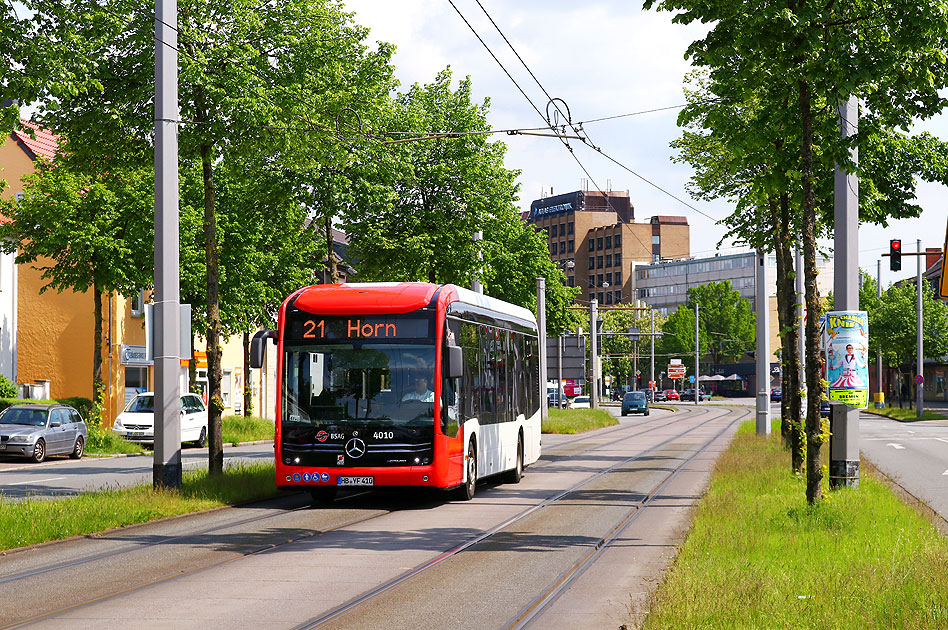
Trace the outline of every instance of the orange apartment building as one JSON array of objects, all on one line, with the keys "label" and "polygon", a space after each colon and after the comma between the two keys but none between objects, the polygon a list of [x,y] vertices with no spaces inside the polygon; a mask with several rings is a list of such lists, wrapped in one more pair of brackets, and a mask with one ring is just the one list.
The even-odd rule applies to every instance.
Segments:
[{"label": "orange apartment building", "polygon": [[[33,265],[14,265],[13,254],[0,255],[0,373],[21,386],[21,392],[32,398],[92,397],[92,361],[94,342],[94,305],[91,293],[40,291],[45,283],[41,277],[42,260]],[[153,389],[153,368],[145,353],[144,304],[150,293],[143,291],[129,298],[115,293],[102,297],[103,331],[101,340],[106,399],[103,421],[108,427],[135,393]],[[3,194],[8,200],[23,192],[22,177],[33,172],[39,157],[54,159],[57,145],[53,135],[24,121],[25,125],[33,130],[35,138],[17,131],[0,141],[0,176],[9,185]],[[239,412],[243,401],[242,346],[238,338],[223,344],[225,414]],[[198,383],[206,382],[206,363],[198,352]],[[259,410],[261,383],[253,378],[254,409]],[[182,364],[182,390],[187,388],[187,363]],[[203,348],[203,340],[197,340],[196,350]]]},{"label": "orange apartment building", "polygon": [[645,222],[636,222],[629,192],[576,191],[533,201],[527,221],[546,233],[551,259],[559,264],[566,275],[566,285],[578,287],[583,291],[576,301],[586,303],[594,296],[601,305],[630,304],[637,299],[635,266],[667,259],[685,258],[690,255],[690,229],[685,216],[653,216]]}]

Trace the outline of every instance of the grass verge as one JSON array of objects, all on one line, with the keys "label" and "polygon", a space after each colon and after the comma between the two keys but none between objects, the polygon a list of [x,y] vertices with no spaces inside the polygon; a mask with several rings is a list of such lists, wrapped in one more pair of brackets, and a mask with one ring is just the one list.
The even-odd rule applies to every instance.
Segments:
[{"label": "grass verge", "polygon": [[917,418],[915,408],[910,409],[907,406],[902,408],[889,406],[885,406],[881,408],[870,407],[864,410],[864,412],[882,416],[905,422],[911,422],[921,420],[942,420],[946,417],[943,413],[927,410],[923,410],[923,418]]},{"label": "grass verge", "polygon": [[206,471],[190,471],[183,474],[183,487],[179,490],[154,490],[151,485],[122,489],[102,490],[60,500],[28,499],[14,502],[0,497],[0,551],[104,530],[267,497],[276,494],[273,464],[252,463],[228,466],[223,477],[209,477]]},{"label": "grass verge", "polygon": [[98,427],[88,426],[88,439],[85,449],[86,454],[120,454],[145,453],[146,449],[143,445],[127,441],[124,437],[118,435],[108,430],[104,430]]},{"label": "grass verge", "polygon": [[675,563],[650,604],[644,628],[948,628],[948,584],[943,575],[948,562],[948,543],[929,522],[903,503],[882,483],[863,470],[860,489],[835,491],[815,507],[805,504],[805,481],[789,473],[789,453],[782,448],[778,427],[769,439],[755,436],[753,422],[742,425],[730,449],[719,458],[708,492],[697,507],[690,532]]},{"label": "grass verge", "polygon": [[542,424],[541,433],[574,434],[618,424],[618,420],[607,411],[600,409],[564,409],[550,408],[548,417]]},{"label": "grass verge", "polygon": [[223,443],[235,445],[244,442],[264,440],[272,440],[274,436],[274,421],[252,416],[226,416],[222,418],[223,432]]}]

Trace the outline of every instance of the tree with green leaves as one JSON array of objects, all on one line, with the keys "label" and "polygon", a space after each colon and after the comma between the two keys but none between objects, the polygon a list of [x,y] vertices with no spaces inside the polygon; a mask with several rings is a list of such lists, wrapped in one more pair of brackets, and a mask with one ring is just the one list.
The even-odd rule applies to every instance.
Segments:
[{"label": "tree with green leaves", "polygon": [[[522,220],[514,205],[517,192],[516,173],[503,166],[504,144],[488,141],[484,132],[490,129],[486,118],[489,102],[473,104],[470,78],[465,78],[453,89],[451,69],[444,69],[430,85],[416,85],[396,96],[390,126],[398,139],[407,139],[413,133],[424,137],[387,145],[386,152],[373,168],[361,163],[355,172],[370,173],[362,185],[375,205],[367,209],[364,202],[342,204],[341,224],[350,239],[350,254],[356,261],[360,280],[423,281],[470,286],[475,279],[482,281],[486,294],[536,310],[536,277],[546,277],[547,328],[553,335],[573,327],[576,319],[567,309],[578,290],[565,286],[565,276],[549,259],[545,239]],[[483,232],[483,240],[474,240],[477,231]]]},{"label": "tree with green leaves", "polygon": [[152,210],[153,206],[152,170],[145,168],[127,168],[124,163],[103,157],[91,163],[71,153],[67,144],[53,162],[40,161],[38,171],[24,178],[24,198],[6,207],[3,213],[9,221],[0,225],[0,246],[5,252],[16,252],[15,262],[20,265],[38,265],[46,282],[41,290],[91,292],[94,309],[94,328],[92,366],[93,400],[100,411],[104,392],[102,370],[103,297],[113,292],[132,295],[151,282],[153,242]]},{"label": "tree with green leaves", "polygon": [[[831,206],[820,191],[827,191],[834,163],[851,172],[860,172],[850,153],[867,131],[907,127],[913,118],[929,116],[943,108],[946,99],[938,92],[946,83],[944,42],[948,33],[948,16],[939,0],[899,0],[880,11],[877,3],[862,0],[818,4],[807,0],[789,0],[774,5],[753,0],[724,3],[708,0],[647,0],[646,5],[677,12],[675,20],[684,23],[701,22],[715,24],[707,36],[693,43],[687,54],[696,65],[707,68],[709,92],[722,102],[763,112],[767,124],[749,126],[740,135],[725,133],[722,143],[732,154],[752,156],[743,166],[763,165],[765,176],[749,206],[763,209],[766,197],[799,199],[798,237],[802,243],[807,307],[806,340],[808,407],[806,417],[807,500],[814,503],[821,495],[822,474],[819,451],[827,436],[820,418],[819,340],[816,320],[821,308],[816,283],[816,239],[821,229],[820,216],[826,216]],[[861,100],[865,123],[860,123],[860,133],[844,141],[840,138],[836,106],[853,96]],[[791,160],[759,159],[768,155],[764,148],[778,141],[799,151]],[[764,185],[785,178],[793,185],[785,188]]]},{"label": "tree with green leaves", "polygon": [[756,316],[751,312],[750,303],[725,280],[688,288],[688,301],[669,316],[662,326],[663,337],[660,345],[662,354],[669,356],[693,356],[695,352],[695,304],[698,304],[698,320],[699,356],[709,358],[712,363],[734,362],[754,347]]}]

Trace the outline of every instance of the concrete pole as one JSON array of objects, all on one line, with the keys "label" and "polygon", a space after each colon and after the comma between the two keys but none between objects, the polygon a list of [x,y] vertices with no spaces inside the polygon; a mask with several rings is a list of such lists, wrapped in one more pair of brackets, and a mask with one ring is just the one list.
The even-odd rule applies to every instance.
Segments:
[{"label": "concrete pole", "polygon": [[[882,377],[882,361],[881,344],[877,344],[876,378],[877,390],[880,400],[882,397],[883,390]],[[881,258],[877,262],[877,298],[881,298]],[[879,403],[880,407],[883,403]]]},{"label": "concrete pole", "polygon": [[557,344],[557,380],[558,402],[558,407],[563,410],[564,406],[564,393],[562,367],[564,337],[562,334],[558,337]]},{"label": "concrete pole", "polygon": [[[858,274],[858,176],[844,171],[837,164],[834,180],[834,292],[835,310],[846,311],[859,311]],[[830,487],[859,487],[859,410],[851,408],[844,404],[831,404],[831,424],[829,480]],[[858,100],[851,96],[845,103],[840,103],[838,109],[840,117],[841,136],[844,140],[858,131]],[[853,148],[853,160],[858,162],[858,156]]]},{"label": "concrete pole", "polygon": [[176,0],[156,0],[155,40],[155,258],[154,262],[155,306],[155,343],[154,358],[155,380],[155,410],[153,474],[153,485],[157,488],[180,488],[182,484],[182,471],[180,437],[180,388],[178,375],[180,370],[179,246],[177,120],[178,114],[176,34],[177,14]]},{"label": "concrete pole", "polygon": [[598,408],[599,404],[599,367],[598,344],[598,304],[596,298],[590,298],[590,335],[589,335],[591,347],[591,385],[589,388],[591,408]]},{"label": "concrete pole", "polygon": [[700,377],[699,351],[700,349],[699,336],[699,306],[696,300],[695,307],[696,328],[695,347],[695,375],[694,400],[696,407],[699,403]]},{"label": "concrete pole", "polygon": [[756,324],[756,348],[755,352],[756,372],[756,420],[755,427],[757,435],[770,435],[770,349],[769,326],[769,301],[767,287],[767,253],[758,250],[755,280]]},{"label": "concrete pole", "polygon": [[546,332],[545,297],[545,278],[539,276],[536,280],[537,300],[537,316],[539,336],[539,350],[541,397],[541,420],[547,419],[548,415],[547,367]]},{"label": "concrete pole", "polygon": [[[923,364],[923,311],[922,307],[923,301],[923,284],[922,273],[923,269],[922,258],[922,246],[920,238],[917,242],[917,304],[917,365],[916,374],[924,377]],[[924,409],[924,402],[923,398],[924,388],[924,384],[920,385],[916,384],[916,417],[920,419],[923,417]]]},{"label": "concrete pole", "polygon": [[[804,297],[805,296],[802,251],[798,248],[795,253],[795,280],[796,306],[797,321],[799,324],[797,339],[798,343],[798,352],[800,371],[798,379],[804,399],[801,403],[800,409],[802,418],[806,416],[805,357]],[[796,391],[792,394],[796,395]]]},{"label": "concrete pole", "polygon": [[652,400],[654,400],[655,389],[651,386],[655,381],[655,332],[654,309],[650,309],[650,331],[651,335],[650,340],[651,351],[650,366],[650,388],[652,391]]}]

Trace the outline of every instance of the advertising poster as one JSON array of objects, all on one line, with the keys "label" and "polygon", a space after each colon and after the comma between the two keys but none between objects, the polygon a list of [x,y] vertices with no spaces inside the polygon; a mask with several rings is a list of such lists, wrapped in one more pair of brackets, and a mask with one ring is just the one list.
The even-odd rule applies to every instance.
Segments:
[{"label": "advertising poster", "polygon": [[869,378],[867,361],[868,341],[868,320],[866,311],[832,311],[827,314],[826,325],[826,358],[827,380],[829,384],[828,400],[841,402],[851,407],[864,409],[868,407],[869,393]]}]

